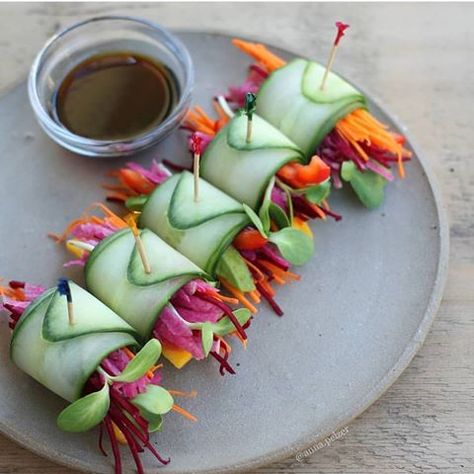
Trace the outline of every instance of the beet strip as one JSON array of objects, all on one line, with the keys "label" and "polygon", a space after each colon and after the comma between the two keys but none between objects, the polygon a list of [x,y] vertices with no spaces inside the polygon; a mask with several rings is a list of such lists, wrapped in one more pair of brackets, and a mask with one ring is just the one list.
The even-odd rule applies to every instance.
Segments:
[{"label": "beet strip", "polygon": [[255,282],[256,286],[258,290],[261,294],[267,301],[278,316],[283,316],[283,311],[273,299],[271,296],[266,290],[259,282]]},{"label": "beet strip", "polygon": [[104,419],[104,421],[109,438],[111,445],[114,457],[114,464],[115,474],[122,474],[122,466],[120,452],[113,428],[112,423],[108,414]]},{"label": "beet strip", "polygon": [[233,375],[235,375],[235,371],[234,370],[227,361],[226,359],[225,359],[216,352],[211,350],[210,355],[213,357],[221,364],[219,370],[221,375],[224,376],[225,374],[225,369],[229,373]]},{"label": "beet strip", "polygon": [[110,390],[112,400],[118,404],[123,410],[131,414],[134,420],[135,420],[142,430],[144,435],[148,438],[149,437],[148,428],[148,424],[146,420],[140,415],[139,409],[125,399],[118,393],[112,388],[111,392]]},{"label": "beet strip", "polygon": [[106,457],[108,456],[108,455],[104,448],[103,443],[104,425],[104,423],[102,422],[99,427],[99,438],[98,442],[99,448],[102,454]]}]

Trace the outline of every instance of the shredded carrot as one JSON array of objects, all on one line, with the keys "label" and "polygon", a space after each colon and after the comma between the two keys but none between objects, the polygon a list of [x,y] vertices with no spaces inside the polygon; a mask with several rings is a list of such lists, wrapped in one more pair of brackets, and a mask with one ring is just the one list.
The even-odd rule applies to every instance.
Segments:
[{"label": "shredded carrot", "polygon": [[256,43],[247,42],[240,39],[234,38],[232,41],[233,45],[245,53],[250,56],[255,60],[269,73],[285,65],[286,63],[283,59],[276,55],[270,52],[264,45]]},{"label": "shredded carrot", "polygon": [[171,395],[180,397],[189,398],[195,398],[197,395],[198,394],[196,390],[192,390],[191,392],[187,392],[176,390],[168,390],[168,391]]},{"label": "shredded carrot", "polygon": [[273,297],[275,294],[275,290],[274,290],[266,279],[264,279],[258,282],[262,285],[262,286],[269,294],[269,295]]},{"label": "shredded carrot", "polygon": [[198,419],[183,408],[176,404],[173,404],[172,410],[178,413],[184,417],[194,422],[198,421],[196,420]]},{"label": "shredded carrot", "polygon": [[240,301],[245,307],[251,311],[251,313],[256,314],[257,310],[249,301],[244,295],[243,293],[231,285],[231,284],[221,277],[219,277],[219,279],[221,283],[227,291],[228,291]]},{"label": "shredded carrot", "polygon": [[256,280],[260,282],[261,281],[265,279],[265,276],[258,267],[256,267],[253,263],[248,260],[244,258],[244,260],[248,267],[252,269],[255,272],[256,276]]},{"label": "shredded carrot", "polygon": [[260,296],[259,295],[257,291],[258,290],[254,290],[249,292],[249,295],[253,301],[257,304],[261,302]]},{"label": "shredded carrot", "polygon": [[403,143],[399,140],[398,135],[394,134],[389,131],[387,126],[376,119],[365,109],[357,109],[341,120],[336,125],[336,129],[340,136],[350,144],[366,162],[369,158],[360,145],[360,143],[372,144],[397,156],[398,160],[398,169],[400,177],[404,178],[405,174],[403,164],[403,157],[411,157],[411,152],[407,150],[403,147]]},{"label": "shredded carrot", "polygon": [[310,206],[318,215],[322,220],[326,220],[327,216],[326,215],[319,206],[313,203],[308,202],[308,203]]},{"label": "shredded carrot", "polygon": [[268,261],[264,260],[261,260],[260,263],[269,270],[276,276],[280,277],[280,278],[285,280],[288,279],[292,279],[297,281],[301,279],[302,278],[298,275],[292,272],[283,270],[272,263]]},{"label": "shredded carrot", "polygon": [[239,303],[239,300],[235,298],[228,297],[223,295],[216,289],[209,289],[206,293],[211,297],[226,303],[235,305]]}]

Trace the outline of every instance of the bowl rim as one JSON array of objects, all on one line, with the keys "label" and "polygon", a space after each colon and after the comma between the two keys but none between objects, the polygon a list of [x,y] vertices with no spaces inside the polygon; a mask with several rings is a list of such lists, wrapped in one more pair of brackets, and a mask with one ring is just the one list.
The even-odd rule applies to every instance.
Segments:
[{"label": "bowl rim", "polygon": [[[156,135],[171,128],[174,122],[178,120],[188,106],[194,85],[195,79],[194,65],[189,51],[181,40],[167,29],[156,23],[143,18],[129,15],[105,15],[96,16],[71,24],[50,37],[37,54],[32,64],[28,77],[28,96],[34,112],[42,127],[53,134],[55,141],[64,140],[80,149],[88,147],[93,148],[99,148],[135,142],[144,146],[152,141]],[[177,49],[179,55],[181,55],[179,62],[184,64],[185,80],[178,102],[166,119],[145,132],[128,138],[103,140],[88,138],[76,134],[54,121],[44,107],[40,99],[37,86],[41,65],[46,54],[52,46],[72,32],[86,25],[111,20],[125,21],[146,26],[158,32]],[[172,51],[173,56],[177,57],[176,51]]]}]

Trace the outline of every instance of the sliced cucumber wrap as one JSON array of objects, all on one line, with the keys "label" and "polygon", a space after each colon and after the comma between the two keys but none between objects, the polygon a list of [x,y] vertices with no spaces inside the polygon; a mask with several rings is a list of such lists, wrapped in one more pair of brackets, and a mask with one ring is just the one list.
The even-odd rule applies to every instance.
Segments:
[{"label": "sliced cucumber wrap", "polygon": [[169,300],[181,287],[193,278],[207,278],[205,272],[165,242],[150,230],[146,229],[139,231],[151,268],[151,273],[146,275],[136,248],[135,239],[130,229],[124,229],[103,240],[90,254],[85,270],[86,287],[98,298],[113,310],[136,330],[143,339],[149,338],[160,313]]},{"label": "sliced cucumber wrap", "polygon": [[247,117],[241,113],[237,113],[231,120],[217,135],[207,148],[201,160],[201,175],[208,181],[238,201],[246,204],[257,211],[262,204],[263,196],[269,184],[279,169],[288,162],[295,161],[304,162],[305,158],[299,147],[272,125],[257,115],[253,114],[252,137],[250,144],[246,142],[247,124]]},{"label": "sliced cucumber wrap", "polygon": [[330,71],[323,92],[319,88],[326,68],[318,63],[299,58],[290,62],[285,66],[275,71],[267,78],[258,92],[257,101],[257,113],[297,144],[303,151],[307,158],[311,157],[322,140],[335,126],[337,122],[353,111],[360,108],[366,108],[366,101],[364,95],[335,73]]},{"label": "sliced cucumber wrap", "polygon": [[169,244],[211,275],[215,276],[216,267],[222,254],[231,244],[233,240],[240,230],[250,223],[249,219],[241,204],[204,180],[200,179],[199,201],[195,202],[193,197],[194,187],[194,177],[190,172],[185,171],[171,177],[161,185],[157,187],[149,197],[142,211],[139,223],[141,227],[148,228],[157,234]]},{"label": "sliced cucumber wrap", "polygon": [[76,284],[69,282],[74,309],[74,325],[69,324],[66,298],[54,288],[47,291],[27,308],[13,332],[10,349],[11,358],[18,367],[59,396],[69,401],[74,401],[80,397],[85,383],[101,362],[110,353],[122,347],[138,344],[135,330],[97,299]]}]

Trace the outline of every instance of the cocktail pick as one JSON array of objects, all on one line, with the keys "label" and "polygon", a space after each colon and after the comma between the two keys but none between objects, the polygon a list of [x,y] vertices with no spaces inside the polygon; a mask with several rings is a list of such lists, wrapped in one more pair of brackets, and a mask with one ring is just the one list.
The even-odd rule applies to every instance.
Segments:
[{"label": "cocktail pick", "polygon": [[202,142],[202,138],[196,133],[194,133],[191,138],[191,144],[193,155],[193,163],[194,185],[194,202],[199,202],[199,186],[200,164],[201,148]]},{"label": "cocktail pick", "polygon": [[337,33],[331,49],[328,61],[324,75],[319,89],[323,92],[327,78],[332,68],[336,54],[337,49],[340,41],[343,36],[346,29],[349,28],[349,25],[338,21],[335,24],[337,28]]},{"label": "cocktail pick", "polygon": [[145,249],[143,242],[140,237],[140,235],[134,217],[130,214],[125,217],[124,219],[129,226],[132,232],[135,239],[135,244],[138,252],[141,259],[144,270],[146,274],[151,274],[151,268]]},{"label": "cocktail pick", "polygon": [[247,117],[247,126],[246,143],[250,143],[252,139],[252,132],[253,114],[256,109],[256,97],[254,93],[248,92],[245,97],[245,106],[244,110]]},{"label": "cocktail pick", "polygon": [[74,310],[70,287],[68,280],[64,278],[59,278],[57,286],[59,292],[61,296],[66,296],[67,302],[68,316],[69,324],[74,326],[75,322],[74,315]]}]

